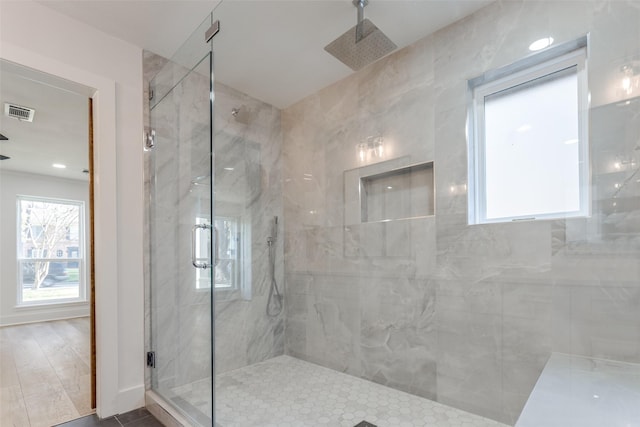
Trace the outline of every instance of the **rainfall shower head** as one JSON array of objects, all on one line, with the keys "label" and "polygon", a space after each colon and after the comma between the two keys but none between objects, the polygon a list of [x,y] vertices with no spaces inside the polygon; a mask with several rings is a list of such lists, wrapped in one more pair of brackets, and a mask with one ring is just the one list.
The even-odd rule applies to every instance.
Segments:
[{"label": "rainfall shower head", "polygon": [[368,4],[368,0],[354,0],[353,3],[358,10],[358,14],[357,25],[353,27],[325,47],[326,51],[355,71],[383,57],[397,48],[397,47],[389,38],[368,19],[364,19],[364,7]]}]

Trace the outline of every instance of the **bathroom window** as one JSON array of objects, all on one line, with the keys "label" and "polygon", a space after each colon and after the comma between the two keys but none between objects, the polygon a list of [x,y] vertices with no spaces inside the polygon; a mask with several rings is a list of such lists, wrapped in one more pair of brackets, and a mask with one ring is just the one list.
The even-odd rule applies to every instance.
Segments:
[{"label": "bathroom window", "polygon": [[589,215],[589,179],[587,125],[588,106],[586,78],[586,37],[574,43],[545,51],[503,69],[495,70],[469,82],[472,98],[469,117],[469,224],[585,216]]},{"label": "bathroom window", "polygon": [[[219,240],[218,245],[218,263],[213,270],[215,289],[222,299],[237,297],[238,291],[245,290],[247,281],[250,280],[250,273],[245,267],[250,266],[250,261],[247,265],[248,254],[245,249],[248,232],[244,231],[245,227],[241,217],[228,217],[216,216],[214,225]],[[200,262],[209,262],[209,243],[208,233],[197,233],[196,238],[196,260]],[[196,269],[196,289],[211,289],[211,269]],[[195,222],[199,224],[208,223],[208,218],[197,218]]]},{"label": "bathroom window", "polygon": [[[17,221],[18,305],[50,304],[85,300],[84,249],[84,202],[20,196],[17,199]],[[76,231],[70,234],[70,230]]]}]

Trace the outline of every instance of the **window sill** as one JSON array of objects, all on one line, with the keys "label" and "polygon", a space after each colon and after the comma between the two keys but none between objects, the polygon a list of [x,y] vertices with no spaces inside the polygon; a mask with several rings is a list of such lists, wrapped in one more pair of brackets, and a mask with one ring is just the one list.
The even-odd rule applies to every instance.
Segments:
[{"label": "window sill", "polygon": [[467,223],[469,226],[478,225],[505,224],[509,224],[527,222],[551,221],[580,219],[589,219],[591,215],[580,212],[574,214],[570,213],[557,215],[555,214],[516,218],[511,218],[485,219],[480,221]]},{"label": "window sill", "polygon": [[89,302],[86,300],[77,300],[57,300],[45,302],[41,302],[25,303],[13,306],[17,310],[34,309],[48,308],[55,307],[73,307],[87,305]]}]

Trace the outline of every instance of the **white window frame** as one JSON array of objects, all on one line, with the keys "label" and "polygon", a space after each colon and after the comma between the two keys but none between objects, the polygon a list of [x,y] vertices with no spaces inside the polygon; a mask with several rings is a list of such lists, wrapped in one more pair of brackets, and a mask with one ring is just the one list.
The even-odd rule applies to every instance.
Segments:
[{"label": "white window frame", "polygon": [[[537,53],[509,66],[494,70],[469,81],[470,98],[468,120],[468,207],[468,221],[470,225],[479,224],[531,220],[554,219],[590,216],[591,203],[588,130],[589,99],[587,73],[587,36],[577,40]],[[550,212],[542,214],[494,218],[487,219],[486,192],[484,106],[485,98],[498,93],[545,78],[569,68],[575,68],[578,85],[578,103],[579,187],[580,210],[569,212]]]},{"label": "white window frame", "polygon": [[[85,202],[76,200],[43,197],[22,195],[18,195],[16,199],[16,247],[18,256],[16,257],[17,267],[16,283],[17,291],[16,301],[17,307],[23,307],[53,305],[81,302],[87,302],[86,258],[85,221]],[[78,257],[58,258],[55,253],[49,254],[45,257],[26,257],[22,256],[21,246],[22,242],[21,228],[22,222],[22,214],[21,201],[32,201],[48,203],[63,204],[79,206]],[[78,298],[63,298],[32,301],[23,301],[23,290],[22,265],[26,262],[37,262],[35,261],[62,262],[77,262],[79,267],[78,270]]]}]

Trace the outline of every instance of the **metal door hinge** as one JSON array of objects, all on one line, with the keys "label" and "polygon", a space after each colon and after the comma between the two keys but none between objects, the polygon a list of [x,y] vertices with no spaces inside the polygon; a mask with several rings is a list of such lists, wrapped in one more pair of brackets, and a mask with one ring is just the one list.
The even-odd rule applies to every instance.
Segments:
[{"label": "metal door hinge", "polygon": [[208,43],[220,30],[220,22],[221,21],[218,20],[214,21],[210,28],[206,31],[205,36],[205,42]]},{"label": "metal door hinge", "polygon": [[156,133],[154,129],[148,129],[145,133],[144,149],[147,151],[151,150],[155,147],[156,139]]},{"label": "metal door hinge", "polygon": [[146,364],[148,367],[155,368],[155,352],[153,351],[149,351],[146,355]]}]

